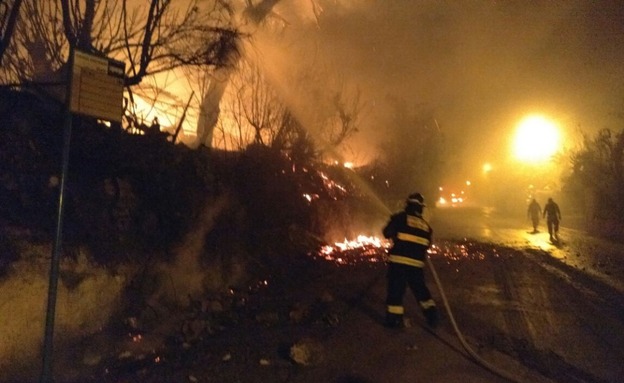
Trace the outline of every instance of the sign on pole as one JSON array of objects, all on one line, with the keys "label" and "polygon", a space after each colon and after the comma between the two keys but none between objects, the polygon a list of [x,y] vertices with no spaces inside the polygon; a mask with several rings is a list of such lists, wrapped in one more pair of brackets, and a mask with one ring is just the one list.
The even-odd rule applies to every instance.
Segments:
[{"label": "sign on pole", "polygon": [[87,115],[109,121],[121,122],[122,114],[123,86],[125,70],[125,63],[84,53],[70,47],[69,66],[72,70],[67,73],[67,90],[65,102],[65,116],[60,185],[56,232],[49,276],[48,296],[43,351],[42,373],[40,379],[40,383],[49,383],[54,381],[52,367],[54,329],[55,325],[56,302],[58,290],[58,281],[60,270],[60,256],[62,244],[64,199],[68,171],[72,125],[72,113]]},{"label": "sign on pole", "polygon": [[76,50],[74,54],[74,63],[72,67],[72,85],[70,107],[72,113],[90,116],[109,121],[121,122],[123,107],[123,88],[125,72],[125,63],[111,59],[90,54]]}]

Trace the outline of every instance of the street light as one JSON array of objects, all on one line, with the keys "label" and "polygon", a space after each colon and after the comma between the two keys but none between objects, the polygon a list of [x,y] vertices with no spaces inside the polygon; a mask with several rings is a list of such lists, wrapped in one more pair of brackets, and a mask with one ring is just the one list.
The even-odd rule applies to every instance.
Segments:
[{"label": "street light", "polygon": [[560,149],[561,141],[559,129],[554,122],[540,115],[530,115],[521,120],[517,125],[513,142],[513,152],[516,159],[522,162],[533,164],[537,164],[549,161],[554,154]]},{"label": "street light", "polygon": [[492,170],[493,169],[491,164],[489,163],[485,163],[484,165],[483,163],[482,170],[483,174],[485,175],[489,174]]}]

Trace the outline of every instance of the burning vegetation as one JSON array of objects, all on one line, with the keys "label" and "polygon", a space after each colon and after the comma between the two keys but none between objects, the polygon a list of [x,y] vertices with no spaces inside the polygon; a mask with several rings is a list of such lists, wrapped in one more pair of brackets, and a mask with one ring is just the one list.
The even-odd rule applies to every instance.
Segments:
[{"label": "burning vegetation", "polygon": [[375,263],[384,262],[390,242],[387,240],[372,236],[358,235],[356,239],[350,240],[346,239],[342,242],[337,242],[332,245],[324,245],[319,252],[314,255],[339,265],[350,265],[365,262]]},{"label": "burning vegetation", "polygon": [[[68,324],[62,337],[68,348],[84,352],[77,365],[66,369],[97,369],[127,363],[134,366],[139,360],[159,363],[168,359],[166,338],[173,335],[179,346],[220,330],[238,308],[246,306],[251,295],[286,278],[298,268],[309,268],[316,256],[342,264],[381,261],[384,253],[382,240],[356,235],[376,229],[385,218],[354,181],[358,176],[354,170],[313,161],[294,161],[290,156],[266,146],[253,145],[238,153],[186,148],[158,135],[138,135],[82,118],[74,121],[65,207],[60,301],[68,299],[91,286],[99,286],[103,275],[114,275],[116,289],[105,289],[78,305],[99,318],[88,321],[103,324],[95,328],[80,326],[82,320]],[[36,294],[26,286],[14,286],[19,282],[44,286],[47,276],[42,273],[20,275],[29,262],[45,265],[50,254],[55,228],[62,132],[60,109],[30,94],[4,90],[0,107],[4,123],[0,130],[0,152],[5,165],[0,172],[1,228],[0,244],[2,248],[0,290],[8,288],[22,293],[12,295],[9,305],[38,300],[16,318],[3,318],[5,331],[13,331],[11,323],[38,323],[43,328],[43,290]],[[23,360],[35,357],[42,334],[30,332],[28,342],[21,336],[1,346],[0,355],[9,355],[20,346],[32,349]],[[67,364],[74,356],[64,353],[64,345],[58,347],[59,357]],[[327,245],[337,238],[355,238],[336,243],[332,252]],[[18,371],[19,378],[29,380],[27,369]],[[120,346],[128,352],[112,354]],[[43,244],[34,252],[33,243]],[[60,324],[72,320],[60,317]]]}]

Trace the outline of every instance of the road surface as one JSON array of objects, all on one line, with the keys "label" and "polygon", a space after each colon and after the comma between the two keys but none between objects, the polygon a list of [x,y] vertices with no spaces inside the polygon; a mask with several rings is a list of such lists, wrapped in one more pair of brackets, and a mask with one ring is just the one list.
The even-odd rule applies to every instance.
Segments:
[{"label": "road surface", "polygon": [[[560,232],[560,242],[551,243],[547,232],[532,233],[530,222],[525,217],[515,218],[498,216],[492,209],[437,209],[431,219],[442,247],[448,246],[432,256],[432,260],[449,279],[443,282],[459,319],[483,345],[517,357],[522,363],[546,376],[562,382],[624,382],[624,308],[623,269],[624,246],[587,235],[584,231],[566,227],[564,218]],[[443,254],[447,262],[441,262],[438,254]],[[456,248],[458,244],[465,247],[461,252]],[[482,267],[475,267],[475,263],[481,263]]]},{"label": "road surface", "polygon": [[[329,290],[343,308],[337,310],[340,322],[329,335],[305,334],[305,338],[318,342],[319,362],[311,366],[294,368],[276,362],[272,368],[259,369],[244,363],[226,368],[217,364],[219,374],[226,374],[230,381],[312,383],[321,382],[344,383],[403,383],[424,382],[499,383],[506,382],[531,383],[616,383],[624,381],[624,301],[621,287],[622,263],[619,256],[624,253],[622,245],[603,241],[562,225],[560,243],[549,243],[547,232],[531,233],[530,221],[500,216],[490,209],[449,209],[435,211],[431,219],[435,232],[435,245],[430,258],[442,287],[436,285],[430,268],[427,277],[433,295],[441,309],[446,296],[451,312],[442,311],[441,325],[435,330],[428,329],[412,296],[407,294],[405,300],[407,328],[397,331],[385,329],[381,324],[383,320],[385,289],[384,265],[375,263],[368,271],[342,266],[318,281],[318,290]],[[298,336],[279,326],[268,335],[239,335],[253,342],[273,337],[285,343]],[[269,350],[274,347],[264,344],[261,349]],[[223,341],[231,348],[231,338]]]}]

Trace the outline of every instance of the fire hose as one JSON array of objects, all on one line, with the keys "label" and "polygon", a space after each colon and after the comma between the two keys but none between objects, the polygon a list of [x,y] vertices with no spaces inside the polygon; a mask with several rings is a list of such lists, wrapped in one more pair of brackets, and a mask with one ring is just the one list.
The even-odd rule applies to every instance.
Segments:
[{"label": "fire hose", "polygon": [[447,313],[456,335],[466,351],[477,363],[497,375],[514,383],[524,383],[514,375],[493,365],[482,358],[472,349],[465,339],[457,324],[445,294],[437,273],[429,256],[426,256],[427,263],[430,269],[445,307]]},{"label": "fire hose", "polygon": [[[480,357],[470,346],[459,328],[455,319],[444,290],[434,266],[428,254],[426,257],[427,264],[433,276],[435,282],[437,286],[445,308],[454,331],[457,337],[465,350],[474,361],[483,367],[502,378],[503,378],[513,383],[525,383],[513,374],[505,370],[499,368]],[[380,203],[387,212],[392,212],[385,204]]]}]

